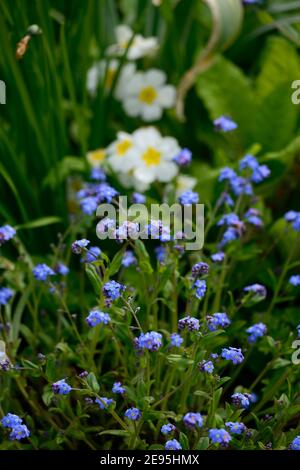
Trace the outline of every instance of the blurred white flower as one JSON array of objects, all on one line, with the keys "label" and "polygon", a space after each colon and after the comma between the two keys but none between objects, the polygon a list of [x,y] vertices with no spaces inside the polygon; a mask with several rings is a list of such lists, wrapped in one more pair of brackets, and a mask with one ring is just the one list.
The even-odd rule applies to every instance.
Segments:
[{"label": "blurred white flower", "polygon": [[137,151],[134,145],[133,139],[131,135],[122,131],[117,134],[117,139],[107,148],[108,162],[112,169],[116,172],[126,173],[133,169],[137,162],[138,156]]},{"label": "blurred white flower", "polygon": [[92,167],[94,168],[98,168],[102,165],[104,161],[106,156],[106,152],[105,149],[102,148],[91,151],[89,151],[86,156],[87,160]]},{"label": "blurred white flower", "polygon": [[122,185],[126,187],[133,187],[138,191],[145,191],[153,181],[167,182],[171,181],[178,173],[178,166],[174,163],[173,158],[181,150],[175,138],[162,136],[155,127],[147,127],[136,130],[132,135],[122,132],[118,133],[117,138],[106,150],[108,155],[107,162],[117,174]]},{"label": "blurred white flower", "polygon": [[[110,60],[102,60],[96,63],[88,70],[86,86],[89,94],[93,97],[97,96],[97,91],[100,84],[102,84],[105,92],[108,92],[111,88],[113,84],[120,65],[119,61],[115,59]],[[123,88],[126,83],[133,77],[136,71],[136,67],[133,63],[122,65],[116,85],[114,92],[115,97],[118,99],[124,94]]]},{"label": "blurred white flower", "polygon": [[192,190],[195,186],[197,182],[197,179],[193,177],[186,175],[180,175],[177,177],[176,184],[176,196],[178,197],[183,193],[188,190]]},{"label": "blurred white flower", "polygon": [[120,87],[118,97],[122,102],[125,112],[132,117],[140,116],[145,121],[153,121],[161,118],[164,108],[168,109],[173,107],[175,103],[176,93],[175,87],[171,85],[166,85],[166,76],[163,71],[155,69],[151,69],[145,72],[138,72],[131,74],[130,78],[121,75],[119,81]]},{"label": "blurred white flower", "polygon": [[[158,43],[157,38],[153,37],[146,38],[139,34],[136,34],[133,39],[127,53],[127,58],[130,60],[135,60],[150,54],[152,54],[156,51],[158,47]],[[117,43],[108,47],[106,53],[110,55],[122,56],[125,52],[134,33],[130,27],[126,25],[120,25],[115,28],[115,32]]]}]

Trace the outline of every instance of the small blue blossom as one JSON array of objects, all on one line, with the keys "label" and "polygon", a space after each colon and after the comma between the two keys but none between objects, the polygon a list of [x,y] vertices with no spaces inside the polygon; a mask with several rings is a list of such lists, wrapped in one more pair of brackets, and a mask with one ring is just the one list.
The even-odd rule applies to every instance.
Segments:
[{"label": "small blue blossom", "polygon": [[259,183],[261,182],[270,176],[271,172],[268,166],[266,165],[258,165],[258,167],[254,169],[252,174],[251,179],[254,183]]},{"label": "small blue blossom", "polygon": [[262,323],[258,323],[248,328],[246,331],[249,336],[248,335],[248,340],[250,343],[254,343],[258,340],[257,339],[265,335],[267,331],[267,329],[266,325]]},{"label": "small blue blossom", "polygon": [[216,263],[220,263],[223,262],[225,257],[225,253],[223,252],[217,252],[211,255],[211,257],[212,261]]},{"label": "small blue blossom", "polygon": [[66,384],[66,379],[62,379],[52,384],[52,389],[55,394],[65,395],[69,394],[72,389],[72,388],[67,382]]},{"label": "small blue blossom", "polygon": [[109,302],[118,299],[126,288],[127,287],[113,280],[112,280],[103,285],[103,293],[105,297]]},{"label": "small blue blossom", "polygon": [[296,328],[297,330],[297,335],[300,339],[300,324],[299,325],[298,324]]},{"label": "small blue blossom", "polygon": [[257,209],[251,208],[244,214],[244,220],[248,223],[253,225],[257,227],[261,227],[264,225],[260,216],[260,212]]},{"label": "small blue blossom", "polygon": [[86,239],[79,239],[81,240],[76,240],[72,245],[72,252],[76,254],[81,254],[85,247],[86,249],[89,244],[90,244],[90,241]]},{"label": "small blue blossom", "polygon": [[132,250],[126,250],[123,256],[122,263],[122,265],[125,267],[127,267],[138,264],[137,263],[137,260]]},{"label": "small blue blossom", "polygon": [[182,448],[182,447],[179,442],[175,439],[174,439],[167,441],[165,445],[165,449],[168,450],[181,450]]},{"label": "small blue blossom", "polygon": [[101,253],[102,253],[100,248],[96,246],[93,246],[89,248],[88,249],[84,254],[81,259],[81,262],[86,263],[92,263],[96,261],[101,258]]},{"label": "small blue blossom", "polygon": [[289,279],[289,281],[288,281],[291,285],[296,287],[300,285],[300,275],[292,275]]},{"label": "small blue blossom", "polygon": [[54,276],[55,274],[55,272],[49,267],[45,264],[39,264],[35,266],[32,271],[33,274],[36,279],[43,282],[47,281],[48,277],[50,276]]},{"label": "small blue blossom", "polygon": [[182,167],[186,167],[187,166],[191,163],[192,159],[192,153],[189,149],[185,148],[183,148],[180,152],[180,153],[176,155],[173,159],[174,162],[178,164],[178,166]]},{"label": "small blue blossom", "polygon": [[299,435],[295,437],[290,446],[290,449],[293,450],[300,451],[300,435]]},{"label": "small blue blossom", "polygon": [[294,230],[299,232],[300,230],[300,212],[297,212],[292,210],[287,212],[284,217],[287,222],[290,223],[291,223],[292,227]]},{"label": "small blue blossom", "polygon": [[116,382],[113,384],[112,391],[112,392],[116,394],[120,394],[122,395],[124,394],[126,390],[125,389],[122,385],[121,382]]},{"label": "small blue blossom", "polygon": [[288,222],[292,222],[296,220],[300,215],[300,213],[293,210],[289,211],[284,215],[285,220]]},{"label": "small blue blossom", "polygon": [[171,333],[170,340],[171,346],[176,347],[180,347],[184,340],[183,339],[179,334],[175,333],[173,333],[172,335]]},{"label": "small blue blossom", "polygon": [[193,277],[196,277],[203,274],[208,274],[209,270],[209,266],[207,263],[203,262],[199,262],[192,266],[192,273]]},{"label": "small blue blossom", "polygon": [[26,425],[22,424],[19,424],[14,427],[13,427],[9,437],[11,441],[12,440],[20,440],[26,438],[30,436],[30,432]]},{"label": "small blue blossom", "polygon": [[0,227],[0,246],[4,244],[6,242],[12,239],[16,234],[16,230],[12,227],[10,225],[7,225]]},{"label": "small blue blossom", "polygon": [[235,178],[237,177],[237,175],[235,171],[231,168],[229,167],[225,167],[220,171],[219,178],[218,177],[219,182],[226,181],[230,181]]},{"label": "small blue blossom", "polygon": [[188,190],[184,192],[179,196],[179,201],[182,205],[186,205],[197,204],[199,201],[199,194],[191,190]]},{"label": "small blue blossom", "polygon": [[111,203],[112,201],[119,193],[117,190],[106,183],[100,183],[102,184],[98,185],[96,189],[97,193],[98,202],[104,202]]},{"label": "small blue blossom", "polygon": [[240,238],[241,233],[235,228],[231,227],[227,228],[229,229],[226,229],[223,235],[222,239],[220,243],[220,247],[223,247],[227,245],[227,244]]},{"label": "small blue blossom", "polygon": [[254,5],[259,4],[263,1],[261,0],[243,0],[243,3],[246,5]]},{"label": "small blue blossom", "polygon": [[253,297],[254,300],[262,300],[266,298],[267,292],[266,288],[262,285],[257,283],[252,285],[247,286],[242,290],[247,293],[251,293]]},{"label": "small blue blossom", "polygon": [[163,246],[159,246],[154,249],[158,262],[162,264],[166,261],[166,248]]},{"label": "small blue blossom", "polygon": [[135,204],[145,204],[146,200],[146,196],[143,194],[136,192],[135,191],[132,195],[132,202]]},{"label": "small blue blossom", "polygon": [[106,180],[106,175],[102,168],[98,168],[94,167],[96,168],[92,168],[90,175],[90,178],[95,181],[102,182]]},{"label": "small blue blossom", "polygon": [[114,403],[114,400],[106,397],[95,398],[95,403],[98,404],[99,408],[102,410],[109,408],[110,405]]},{"label": "small blue blossom", "polygon": [[10,413],[6,414],[1,420],[1,423],[3,427],[8,428],[13,428],[20,424],[22,424],[22,419],[17,415]]},{"label": "small blue blossom", "polygon": [[244,178],[240,176],[236,176],[236,177],[231,179],[230,182],[230,186],[235,196],[239,196],[244,195],[252,196],[253,194],[253,189],[251,184],[248,179]]},{"label": "small blue blossom", "polygon": [[209,374],[212,374],[214,370],[214,365],[212,361],[202,361],[199,365],[199,370],[203,372],[205,372]]},{"label": "small blue blossom", "polygon": [[203,426],[203,419],[200,413],[197,413],[189,412],[184,415],[183,420],[184,423],[187,428],[192,429],[199,428]]},{"label": "small blue blossom", "polygon": [[224,444],[228,444],[231,439],[232,439],[229,433],[224,429],[218,429],[214,428],[209,430],[209,438],[211,439],[212,443]]},{"label": "small blue blossom", "polygon": [[231,196],[227,192],[223,192],[220,197],[217,204],[219,205],[223,204],[227,204],[229,207],[233,207],[234,205],[234,201]]},{"label": "small blue blossom", "polygon": [[151,331],[146,333],[142,333],[136,341],[136,345],[140,350],[146,349],[152,352],[154,352],[158,350],[162,345],[162,336],[159,332]]},{"label": "small blue blossom", "polygon": [[229,132],[235,130],[238,126],[230,117],[223,115],[218,118],[214,120],[214,125],[216,130],[218,131]]},{"label": "small blue blossom", "polygon": [[239,364],[244,361],[244,357],[241,350],[242,349],[230,347],[228,348],[223,348],[222,351],[221,355],[223,359],[230,360],[234,365]]},{"label": "small blue blossom", "polygon": [[87,215],[95,215],[98,205],[98,201],[96,197],[90,196],[80,200],[80,207],[83,213]]},{"label": "small blue blossom", "polygon": [[257,160],[253,155],[249,154],[247,154],[240,160],[239,165],[239,169],[242,170],[249,168],[249,169],[253,170],[259,166],[259,164]]},{"label": "small blue blossom", "polygon": [[231,396],[233,404],[236,406],[236,407],[245,409],[249,408],[251,402],[250,399],[250,394],[246,393],[235,393]]},{"label": "small blue blossom", "polygon": [[200,325],[199,320],[193,317],[187,316],[178,321],[178,328],[179,330],[183,330],[186,326],[187,327],[189,331],[197,331],[200,329]]},{"label": "small blue blossom", "polygon": [[64,264],[60,262],[58,263],[57,263],[54,269],[56,273],[61,275],[63,276],[67,276],[69,273],[69,268]]},{"label": "small blue blossom", "polygon": [[240,219],[239,219],[238,215],[232,212],[232,213],[227,214],[223,215],[219,221],[218,221],[217,225],[220,226],[226,225],[227,226],[236,226],[241,223]]},{"label": "small blue blossom", "polygon": [[88,317],[86,317],[86,322],[90,327],[94,327],[99,324],[105,324],[105,325],[109,324],[111,320],[110,315],[99,310],[94,310],[89,313]]},{"label": "small blue blossom", "polygon": [[6,305],[10,299],[11,299],[13,295],[13,291],[9,288],[5,287],[1,287],[3,288],[0,288],[0,305]]},{"label": "small blue blossom", "polygon": [[141,413],[139,409],[137,408],[132,407],[132,408],[127,409],[124,414],[126,418],[132,421],[136,421],[140,419],[141,419]]},{"label": "small blue blossom", "polygon": [[210,331],[214,331],[219,328],[225,328],[229,326],[231,322],[226,313],[216,313],[214,314],[206,317],[208,328]]},{"label": "small blue blossom", "polygon": [[198,299],[202,299],[205,295],[207,287],[206,286],[206,281],[202,280],[198,280],[194,283],[193,288],[196,288],[196,294],[195,294]]},{"label": "small blue blossom", "polygon": [[176,428],[173,424],[169,423],[164,425],[161,428],[161,432],[163,435],[167,435],[170,434],[176,430]]},{"label": "small blue blossom", "polygon": [[243,423],[235,422],[226,422],[225,424],[229,429],[232,434],[236,434],[239,435],[243,433],[246,429],[246,427]]}]

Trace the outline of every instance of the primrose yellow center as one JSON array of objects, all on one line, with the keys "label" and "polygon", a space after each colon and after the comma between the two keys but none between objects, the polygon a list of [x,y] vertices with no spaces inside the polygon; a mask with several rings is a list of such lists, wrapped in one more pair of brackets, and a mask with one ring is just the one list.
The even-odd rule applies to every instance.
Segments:
[{"label": "primrose yellow center", "polygon": [[157,92],[154,87],[150,86],[148,86],[140,90],[139,96],[139,100],[143,103],[149,105],[153,104],[157,97]]},{"label": "primrose yellow center", "polygon": [[117,144],[116,147],[116,152],[118,156],[123,156],[132,146],[132,142],[129,140],[123,140]]},{"label": "primrose yellow center", "polygon": [[97,149],[99,150],[92,151],[87,153],[87,158],[91,165],[96,164],[100,164],[105,158],[105,150],[101,149]]},{"label": "primrose yellow center", "polygon": [[106,73],[105,80],[105,85],[104,85],[106,90],[109,90],[112,86],[114,79],[115,76],[117,71],[116,69],[108,69]]},{"label": "primrose yellow center", "polygon": [[153,147],[149,147],[144,153],[142,157],[145,162],[147,166],[159,165],[161,158],[161,153],[154,148]]}]

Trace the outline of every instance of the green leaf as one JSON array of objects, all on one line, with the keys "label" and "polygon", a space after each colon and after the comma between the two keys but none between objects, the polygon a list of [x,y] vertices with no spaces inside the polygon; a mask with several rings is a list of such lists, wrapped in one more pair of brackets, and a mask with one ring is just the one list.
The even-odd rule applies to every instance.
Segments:
[{"label": "green leaf", "polygon": [[117,253],[116,254],[109,265],[108,273],[109,277],[113,276],[114,274],[118,272],[122,264],[122,262],[124,254],[124,248]]},{"label": "green leaf", "polygon": [[110,429],[112,430],[100,431],[102,432],[98,433],[99,437],[101,435],[110,435],[124,437],[129,437],[130,435],[129,431],[116,429]]},{"label": "green leaf", "polygon": [[53,382],[55,380],[56,376],[56,369],[57,367],[56,360],[53,355],[48,355],[47,357],[46,368],[45,372],[47,379],[51,382]]},{"label": "green leaf", "polygon": [[179,441],[181,445],[184,450],[189,450],[189,444],[188,437],[182,432],[180,432],[179,437]]},{"label": "green leaf", "polygon": [[63,160],[58,163],[54,168],[52,168],[45,178],[43,182],[43,186],[49,186],[54,189],[58,184],[60,184],[70,175],[76,173],[82,173],[86,169],[86,165],[85,161],[81,158],[72,156],[66,156]]},{"label": "green leaf", "polygon": [[100,277],[95,266],[91,263],[87,263],[86,265],[85,263],[85,270],[90,281],[93,287],[96,294],[99,295],[101,291],[102,285]]},{"label": "green leaf", "polygon": [[61,218],[53,216],[47,216],[49,217],[45,217],[31,221],[21,225],[16,226],[16,229],[20,230],[23,229],[31,229],[43,227],[53,224],[59,223],[63,220]]},{"label": "green leaf", "polygon": [[195,450],[206,450],[209,446],[209,438],[207,437],[201,437],[196,445]]},{"label": "green leaf", "polygon": [[87,379],[87,383],[90,388],[93,392],[98,393],[100,389],[100,386],[96,378],[95,374],[91,372],[91,373],[88,374]]}]

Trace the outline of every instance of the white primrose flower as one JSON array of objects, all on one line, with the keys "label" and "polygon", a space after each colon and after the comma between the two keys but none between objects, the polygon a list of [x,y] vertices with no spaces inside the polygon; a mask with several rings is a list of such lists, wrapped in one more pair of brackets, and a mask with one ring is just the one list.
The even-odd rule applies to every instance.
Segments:
[{"label": "white primrose flower", "polygon": [[174,156],[180,152],[180,148],[176,139],[169,137],[163,137],[155,127],[145,127],[137,130],[132,134],[128,134],[124,132],[119,132],[116,139],[106,150],[108,165],[116,172],[121,183],[126,188],[133,187],[138,191],[143,192],[147,189],[153,181],[168,182],[172,180],[178,173],[178,166],[173,160]]},{"label": "white primrose flower", "polygon": [[100,168],[103,164],[106,157],[106,153],[105,149],[102,148],[87,152],[86,158],[92,168]]},{"label": "white primrose flower", "polygon": [[178,175],[177,179],[176,180],[176,196],[178,197],[183,193],[188,190],[192,190],[195,186],[197,183],[197,179],[193,177],[186,175]]},{"label": "white primrose flower", "polygon": [[136,148],[134,145],[133,139],[131,135],[127,133],[123,132],[118,132],[116,141],[115,141],[107,147],[108,163],[115,172],[127,173],[131,170],[137,165],[138,157],[138,153]]},{"label": "white primrose flower", "polygon": [[176,95],[176,90],[174,86],[166,84],[166,75],[163,71],[155,69],[151,69],[145,72],[136,72],[129,77],[121,76],[119,81],[120,87],[118,97],[121,101],[124,109],[127,114],[132,117],[140,116],[146,122],[161,119],[164,108],[168,109],[174,107]]},{"label": "white primrose flower", "polygon": [[[155,53],[158,47],[158,43],[157,38],[153,37],[146,38],[139,34],[136,34],[133,39],[131,44],[127,52],[127,58],[130,60],[135,60],[148,55]],[[134,33],[130,27],[126,25],[120,25],[115,28],[115,32],[117,43],[108,47],[106,51],[108,55],[118,56],[122,56],[125,52]]]},{"label": "white primrose flower", "polygon": [[137,191],[142,193],[146,191],[149,187],[149,184],[143,182],[134,177],[133,171],[131,171],[127,173],[120,173],[118,176],[119,180],[121,184],[124,188],[133,188]]},{"label": "white primrose flower", "polygon": [[[115,59],[111,60],[102,60],[96,63],[88,70],[87,77],[86,86],[89,94],[93,97],[97,96],[97,91],[101,82],[106,93],[110,90],[115,79],[117,73],[120,66],[120,62]],[[124,84],[128,82],[134,75],[136,71],[136,65],[131,63],[122,66],[116,85],[115,89],[114,94],[117,99],[124,94],[123,89]]]},{"label": "white primrose flower", "polygon": [[181,150],[175,138],[169,137],[162,137],[158,130],[153,127],[137,129],[132,135],[135,147],[138,152],[138,158],[137,165],[133,172],[135,179],[140,182],[148,185],[154,181],[167,182],[171,181],[176,175],[178,171],[178,167],[173,161],[173,157]]}]

